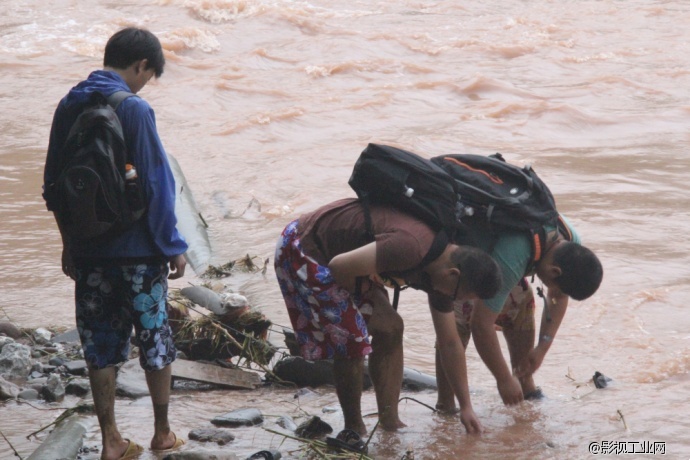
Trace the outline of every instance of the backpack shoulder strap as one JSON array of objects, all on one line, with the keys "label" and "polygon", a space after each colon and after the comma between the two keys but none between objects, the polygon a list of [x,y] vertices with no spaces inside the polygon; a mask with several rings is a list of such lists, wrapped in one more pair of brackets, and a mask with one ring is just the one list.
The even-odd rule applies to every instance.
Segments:
[{"label": "backpack shoulder strap", "polygon": [[113,92],[107,99],[108,104],[116,111],[120,103],[131,96],[135,96],[135,94],[124,90]]},{"label": "backpack shoulder strap", "polygon": [[[532,255],[532,259],[527,268],[526,275],[532,273],[532,271],[536,265],[542,258],[549,242],[546,240],[550,237],[542,226],[538,232],[531,232]],[[566,241],[573,241],[573,236],[572,232],[560,214],[558,214],[556,225],[556,229],[551,240],[557,239],[559,234],[565,237]]]},{"label": "backpack shoulder strap", "polygon": [[562,216],[559,213],[558,217],[557,226],[558,231],[565,237],[567,241],[571,241],[573,240],[573,236],[572,232],[570,228],[566,223]]},{"label": "backpack shoulder strap", "polygon": [[436,235],[427,253],[423,258],[420,263],[418,267],[422,268],[438,258],[443,252],[447,246],[450,240],[445,230],[440,230]]},{"label": "backpack shoulder strap", "polygon": [[368,193],[360,193],[358,198],[363,210],[364,221],[365,225],[365,235],[367,239],[371,242],[375,241],[375,238],[371,216],[371,211],[370,209],[371,201]]}]

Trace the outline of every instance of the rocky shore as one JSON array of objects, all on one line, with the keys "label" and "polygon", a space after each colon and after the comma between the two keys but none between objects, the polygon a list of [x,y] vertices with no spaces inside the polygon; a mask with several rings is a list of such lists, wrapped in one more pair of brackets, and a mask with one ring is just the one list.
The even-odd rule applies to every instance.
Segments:
[{"label": "rocky shore", "polygon": [[[256,271],[263,270],[248,257],[221,267],[211,267],[208,273],[209,282],[169,292],[169,315],[179,353],[173,367],[173,388],[188,392],[218,390],[260,390],[270,387],[294,392],[294,399],[309,398],[316,387],[327,386],[333,392],[332,361],[308,361],[301,358],[292,332],[284,329],[278,333],[284,337],[284,344],[269,343],[267,336],[272,322],[251,305],[244,296],[229,291],[219,279],[238,269]],[[76,330],[59,330],[43,327],[32,329],[21,328],[9,321],[0,321],[0,401],[25,403],[37,406],[58,406],[64,402],[68,407],[53,422],[28,436],[47,436],[28,460],[55,460],[56,448],[64,459],[97,459],[99,446],[84,446],[84,436],[95,421],[86,364]],[[189,431],[186,437],[190,442],[179,452],[156,458],[183,459],[238,459],[229,447],[235,439],[234,428],[261,427],[265,430],[280,429],[274,434],[301,444],[306,458],[369,458],[361,452],[352,452],[347,445],[338,447],[327,443],[332,427],[319,417],[284,413],[269,428],[264,422],[265,417],[260,409],[249,406],[210,418],[209,423]],[[137,343],[133,337],[128,361],[118,368],[117,398],[135,400],[149,395],[144,373],[139,364]],[[405,368],[404,389],[410,391],[436,388],[436,378]],[[242,458],[276,459],[285,457],[280,451],[257,446],[256,455]],[[364,390],[372,385],[366,375]],[[324,406],[323,412],[333,412]]]}]

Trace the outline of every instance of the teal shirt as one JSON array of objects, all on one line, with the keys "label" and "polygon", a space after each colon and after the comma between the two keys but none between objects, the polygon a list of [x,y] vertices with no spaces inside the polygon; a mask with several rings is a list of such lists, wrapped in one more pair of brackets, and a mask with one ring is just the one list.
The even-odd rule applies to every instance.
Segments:
[{"label": "teal shirt", "polygon": [[[499,314],[510,292],[524,276],[532,256],[532,248],[530,239],[522,232],[504,232],[495,240],[489,232],[482,232],[474,235],[479,247],[486,251],[490,251],[492,242],[496,241],[493,250],[491,255],[501,268],[503,279],[502,285],[496,296],[490,299],[482,299],[492,312]],[[573,237],[572,241],[581,245],[581,239],[570,222],[565,217],[561,216],[570,230]],[[554,227],[544,227],[547,232],[552,231]]]}]

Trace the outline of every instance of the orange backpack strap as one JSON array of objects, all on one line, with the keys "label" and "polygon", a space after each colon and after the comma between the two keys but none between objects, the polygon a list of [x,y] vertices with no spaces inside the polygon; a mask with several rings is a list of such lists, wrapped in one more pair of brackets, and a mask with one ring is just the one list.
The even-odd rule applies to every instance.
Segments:
[{"label": "orange backpack strap", "polygon": [[[549,236],[542,227],[539,232],[531,232],[532,254],[532,258],[530,263],[527,268],[526,275],[532,273],[537,264],[543,256],[548,244],[547,240]],[[572,232],[560,214],[559,213],[556,225],[556,232],[553,237],[554,241],[557,238],[559,233],[564,236],[567,241],[573,241],[573,236]]]},{"label": "orange backpack strap", "polygon": [[541,258],[543,253],[542,240],[541,232],[532,233],[532,243],[533,251],[532,264],[535,265]]},{"label": "orange backpack strap", "polygon": [[530,261],[526,268],[525,276],[532,275],[537,264],[543,256],[546,246],[547,234],[543,228],[538,231],[530,231],[530,237],[531,242],[532,256]]}]

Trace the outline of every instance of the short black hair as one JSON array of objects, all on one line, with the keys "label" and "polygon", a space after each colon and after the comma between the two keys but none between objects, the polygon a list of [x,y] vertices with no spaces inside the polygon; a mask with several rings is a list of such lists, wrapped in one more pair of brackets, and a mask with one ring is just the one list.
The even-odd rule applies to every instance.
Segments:
[{"label": "short black hair", "polygon": [[162,75],[165,64],[165,60],[159,39],[151,32],[145,29],[129,27],[116,32],[109,40],[106,45],[104,55],[104,66],[119,69],[125,69],[137,61],[147,59],[147,69],[154,68],[156,79]]},{"label": "short black hair", "polygon": [[598,289],[603,278],[603,267],[597,256],[588,248],[572,242],[565,242],[558,246],[555,250],[553,258],[554,265],[558,266],[561,270],[561,275],[555,278],[554,280],[563,293],[576,300],[585,300],[594,294]]},{"label": "short black hair", "polygon": [[471,292],[472,292],[482,299],[489,299],[495,296],[502,284],[502,277],[500,267],[490,255],[484,251],[478,248],[470,246],[459,246],[458,250],[451,252],[451,261],[460,271],[464,279],[464,286]]}]

